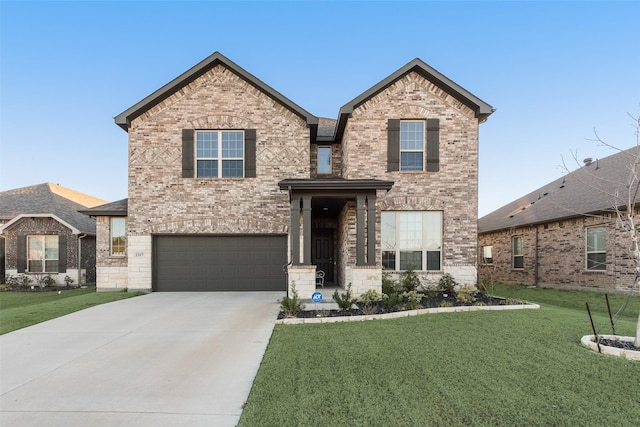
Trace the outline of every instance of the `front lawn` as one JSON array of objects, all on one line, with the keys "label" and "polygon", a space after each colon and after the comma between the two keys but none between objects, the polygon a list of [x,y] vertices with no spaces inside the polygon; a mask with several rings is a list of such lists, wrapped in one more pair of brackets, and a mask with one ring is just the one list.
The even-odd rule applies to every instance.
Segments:
[{"label": "front lawn", "polygon": [[77,289],[42,292],[0,292],[0,334],[6,333],[90,307],[139,295],[141,293],[117,292],[96,292],[95,286],[91,286],[84,289]]},{"label": "front lawn", "polygon": [[[540,310],[431,314],[398,319],[328,324],[280,325],[276,327],[240,420],[240,426],[323,425],[615,425],[635,425],[640,418],[640,406],[637,401],[640,384],[640,363],[596,354],[580,347],[579,338],[592,332],[583,302],[589,301],[600,333],[611,333],[603,294],[497,286],[489,290],[499,296],[523,299],[541,304]],[[633,335],[640,305],[640,297],[633,297],[624,314],[616,320],[616,329],[619,335]],[[609,296],[615,313],[626,297]]]}]

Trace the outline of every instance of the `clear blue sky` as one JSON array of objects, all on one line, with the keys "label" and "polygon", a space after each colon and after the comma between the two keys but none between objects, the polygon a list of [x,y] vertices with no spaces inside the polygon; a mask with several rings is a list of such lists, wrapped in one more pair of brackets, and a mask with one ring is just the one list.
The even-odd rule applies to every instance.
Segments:
[{"label": "clear blue sky", "polygon": [[217,50],[316,116],[336,118],[340,107],[417,56],[498,110],[480,128],[480,212],[481,216],[563,175],[562,157],[599,158],[615,153],[591,141],[594,128],[612,145],[629,149],[635,142],[633,123],[627,114],[640,115],[640,2],[177,2],[167,1],[115,2],[82,1],[45,2],[0,0],[1,30],[0,191],[49,181],[111,201],[127,197],[127,133],[115,125],[112,118]]}]

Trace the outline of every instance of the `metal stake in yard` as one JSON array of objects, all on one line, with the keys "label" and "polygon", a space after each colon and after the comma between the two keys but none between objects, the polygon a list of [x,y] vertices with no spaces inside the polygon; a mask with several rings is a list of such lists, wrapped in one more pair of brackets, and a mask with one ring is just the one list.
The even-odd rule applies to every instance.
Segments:
[{"label": "metal stake in yard", "polygon": [[612,316],[609,302],[608,295],[609,294],[605,293],[605,297],[607,305],[609,317],[613,335],[616,335],[614,323]]},{"label": "metal stake in yard", "polygon": [[588,302],[585,302],[586,306],[590,320],[592,328],[596,342],[599,354],[600,352],[601,354],[601,349],[600,347],[598,335],[595,328],[591,312],[589,306]]}]

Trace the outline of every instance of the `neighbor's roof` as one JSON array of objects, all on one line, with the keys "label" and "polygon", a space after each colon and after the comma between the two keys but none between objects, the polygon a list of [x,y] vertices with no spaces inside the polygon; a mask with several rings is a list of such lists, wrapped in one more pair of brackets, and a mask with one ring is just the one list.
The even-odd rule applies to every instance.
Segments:
[{"label": "neighbor's roof", "polygon": [[127,216],[128,212],[128,198],[120,200],[98,206],[88,209],[80,210],[79,212],[86,215],[93,216]]},{"label": "neighbor's roof", "polygon": [[148,96],[128,109],[118,115],[114,119],[116,124],[126,131],[129,128],[131,121],[164,100],[201,76],[216,66],[221,64],[272,98],[288,108],[296,114],[306,120],[307,124],[312,125],[317,125],[319,119],[277,91],[218,52],[216,52],[211,55]]},{"label": "neighbor's roof", "polygon": [[0,219],[10,220],[19,216],[52,216],[75,228],[80,232],[95,234],[95,221],[77,211],[106,203],[104,200],[51,183],[46,183],[0,192]]},{"label": "neighbor's roof", "polygon": [[[538,224],[605,211],[624,206],[628,192],[625,186],[629,181],[632,165],[640,163],[640,147],[636,146],[599,160],[595,160],[564,176],[514,201],[479,219],[478,224],[478,233],[484,233],[517,227]],[[616,191],[623,199],[615,199]],[[640,204],[640,194],[634,201]]]}]

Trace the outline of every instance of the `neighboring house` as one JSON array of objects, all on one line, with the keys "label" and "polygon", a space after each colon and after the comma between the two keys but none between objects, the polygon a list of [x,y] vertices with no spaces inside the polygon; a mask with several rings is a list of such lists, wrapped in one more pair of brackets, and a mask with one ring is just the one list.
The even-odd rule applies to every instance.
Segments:
[{"label": "neighboring house", "polygon": [[[114,118],[116,123],[129,133],[129,173],[128,200],[84,212],[98,217],[98,289],[121,288],[152,291],[239,290],[288,290],[294,284],[301,297],[308,298],[315,289],[316,270],[325,271],[325,284],[352,285],[355,296],[371,288],[380,291],[383,268],[395,274],[410,267],[432,280],[448,272],[464,283],[476,283],[478,143],[478,127],[494,109],[417,58],[340,108],[337,120],[316,117],[217,52]],[[126,222],[126,254],[108,250],[120,233]]]},{"label": "neighboring house", "polygon": [[[624,208],[628,192],[624,185],[629,182],[630,167],[638,158],[640,148],[635,147],[599,160],[586,159],[582,167],[499,209],[479,219],[479,275],[481,281],[495,281],[510,284],[520,284],[567,288],[592,288],[606,290],[627,290],[632,286],[635,272],[630,240],[626,232],[616,225],[616,208]],[[613,200],[616,193],[622,198],[617,201]],[[640,202],[640,195],[634,201]]]},{"label": "neighboring house", "polygon": [[37,185],[0,192],[0,254],[5,255],[2,263],[3,273],[11,276],[24,273],[31,276],[32,280],[49,275],[59,284],[65,284],[64,277],[69,276],[75,284],[95,282],[96,225],[94,220],[78,212],[81,209],[85,209],[105,203],[105,201],[52,183],[45,183]]}]

